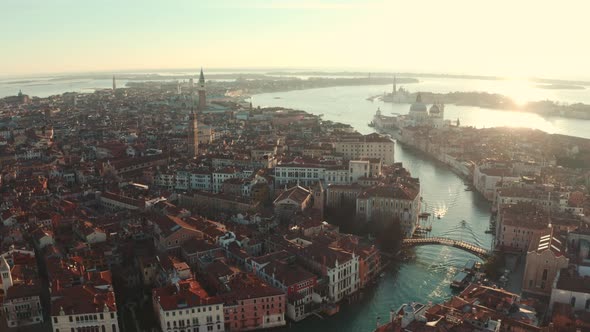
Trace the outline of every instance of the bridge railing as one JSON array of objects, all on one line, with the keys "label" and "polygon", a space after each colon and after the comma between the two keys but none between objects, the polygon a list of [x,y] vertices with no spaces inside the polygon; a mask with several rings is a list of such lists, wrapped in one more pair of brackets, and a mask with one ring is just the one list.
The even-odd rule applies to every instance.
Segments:
[{"label": "bridge railing", "polygon": [[428,237],[426,238],[412,238],[403,240],[402,245],[409,246],[416,244],[434,244],[447,245],[459,248],[476,254],[483,255],[489,255],[490,251],[477,245],[464,241],[452,239],[441,237]]}]

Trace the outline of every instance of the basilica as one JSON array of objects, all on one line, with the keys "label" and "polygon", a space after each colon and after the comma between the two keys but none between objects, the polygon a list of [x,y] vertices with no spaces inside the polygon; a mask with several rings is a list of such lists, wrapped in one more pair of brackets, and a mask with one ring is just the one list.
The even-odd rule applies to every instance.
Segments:
[{"label": "basilica", "polygon": [[409,112],[406,118],[407,122],[407,125],[416,126],[429,126],[435,128],[440,129],[449,125],[450,123],[444,120],[444,104],[434,103],[428,110],[426,105],[422,101],[421,95],[422,94],[418,93],[415,102],[411,104]]},{"label": "basilica", "polygon": [[432,104],[429,110],[426,104],[422,102],[422,97],[420,93],[418,93],[415,101],[411,105],[408,115],[390,116],[383,115],[380,109],[378,109],[372,121],[369,125],[374,127],[379,130],[390,130],[401,129],[406,127],[425,126],[437,129],[443,129],[451,126],[451,122],[444,119],[444,104],[438,103]]}]

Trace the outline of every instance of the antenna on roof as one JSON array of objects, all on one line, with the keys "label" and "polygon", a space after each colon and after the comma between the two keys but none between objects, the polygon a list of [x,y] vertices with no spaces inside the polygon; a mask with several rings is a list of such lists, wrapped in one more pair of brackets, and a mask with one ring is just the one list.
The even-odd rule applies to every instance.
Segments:
[{"label": "antenna on roof", "polygon": [[548,227],[550,228],[552,227],[551,220],[551,191],[549,191],[548,194],[548,206],[549,210],[548,215]]}]

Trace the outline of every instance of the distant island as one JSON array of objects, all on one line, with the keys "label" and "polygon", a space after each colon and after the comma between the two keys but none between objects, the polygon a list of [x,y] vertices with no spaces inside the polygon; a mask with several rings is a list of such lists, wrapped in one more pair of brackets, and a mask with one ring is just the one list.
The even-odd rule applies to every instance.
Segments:
[{"label": "distant island", "polygon": [[534,87],[536,87],[542,89],[547,89],[566,90],[581,90],[586,89],[584,88],[586,87],[577,85],[559,84],[539,84]]},{"label": "distant island", "polygon": [[[323,76],[327,75],[332,76],[351,76],[366,77],[370,75],[372,77],[392,77],[394,74],[401,77],[412,78],[434,78],[457,79],[491,80],[507,80],[507,77],[497,76],[476,75],[462,74],[450,74],[428,73],[398,72],[372,72],[350,71],[327,72],[325,71],[272,71],[265,73],[268,75],[274,75],[285,76],[289,75],[310,76]],[[585,86],[590,86],[590,81],[576,80],[551,79],[531,77],[526,80],[534,83],[538,83],[540,88],[553,88],[550,86],[555,86],[556,89],[579,89]]]},{"label": "distant island", "polygon": [[[420,92],[423,103],[437,103],[452,104],[462,106],[470,106],[494,109],[537,113],[546,116],[557,116],[581,119],[590,119],[590,105],[580,103],[570,104],[560,103],[553,101],[537,101],[520,104],[508,97],[500,94],[495,94],[484,92],[456,92],[444,93]],[[417,93],[409,93],[408,99],[415,100]]]},{"label": "distant island", "polygon": [[[240,75],[237,79],[234,73],[234,81],[215,81],[215,75],[211,75],[212,81],[208,82],[209,86],[215,88],[222,88],[228,90],[230,95],[237,96],[245,96],[262,93],[281,92],[297,90],[343,86],[380,85],[390,84],[394,81],[392,77],[360,77],[352,78],[338,77],[334,78],[318,77],[314,77],[307,79],[303,79],[295,77],[282,77],[280,78],[268,76],[253,78],[248,74]],[[420,81],[415,78],[401,78],[396,78],[397,84],[404,84],[417,83]],[[133,87],[142,87],[150,82],[137,82],[128,82],[126,86]]]}]

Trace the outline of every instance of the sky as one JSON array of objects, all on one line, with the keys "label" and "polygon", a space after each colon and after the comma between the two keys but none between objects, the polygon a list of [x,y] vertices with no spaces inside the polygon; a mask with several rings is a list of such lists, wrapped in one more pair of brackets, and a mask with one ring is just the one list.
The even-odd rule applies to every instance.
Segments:
[{"label": "sky", "polygon": [[590,44],[588,40],[590,26],[587,22],[590,2],[583,0],[499,0],[489,1],[467,0],[214,0],[95,0],[0,0],[0,75],[30,75],[48,73],[193,68],[305,68],[332,70],[356,70],[493,75],[514,77],[589,78]]}]

